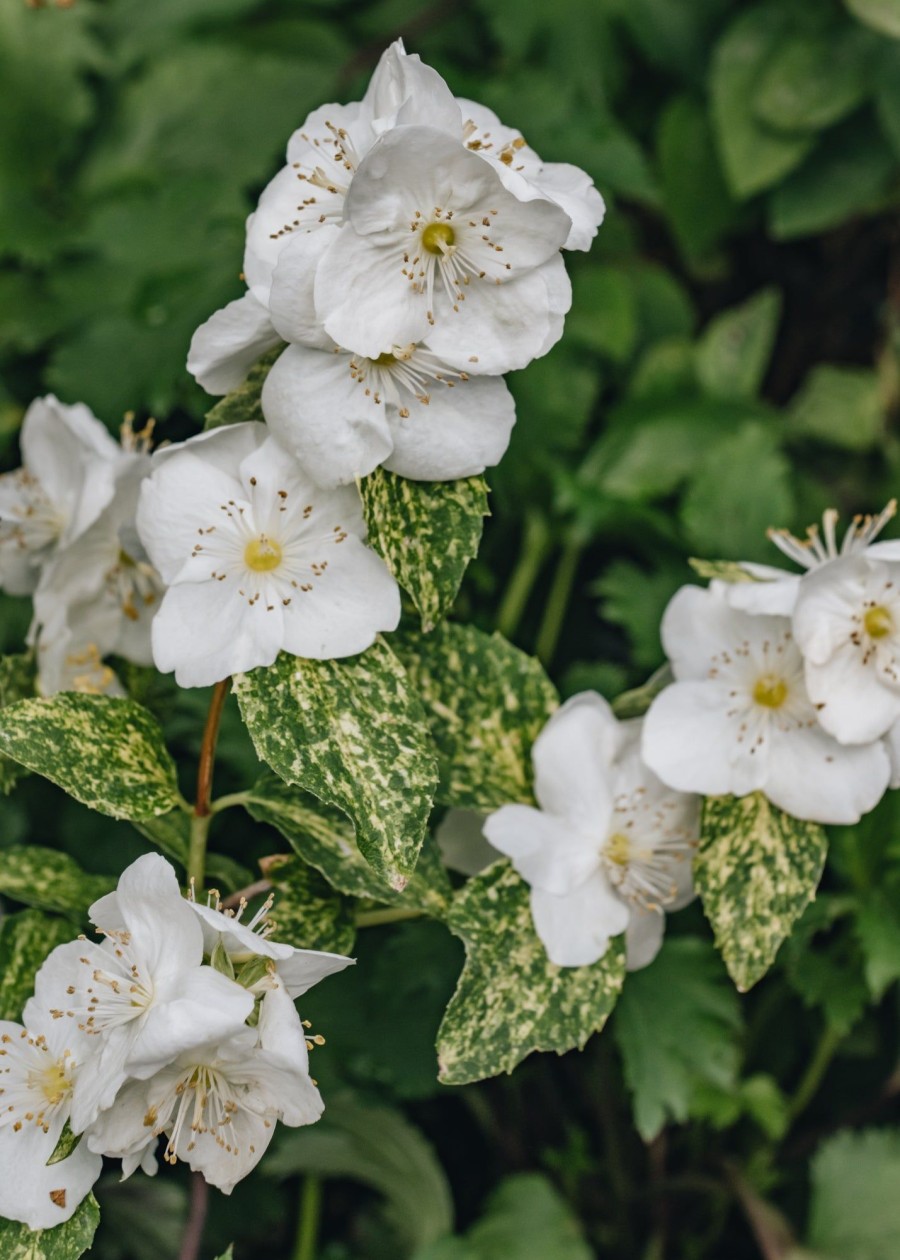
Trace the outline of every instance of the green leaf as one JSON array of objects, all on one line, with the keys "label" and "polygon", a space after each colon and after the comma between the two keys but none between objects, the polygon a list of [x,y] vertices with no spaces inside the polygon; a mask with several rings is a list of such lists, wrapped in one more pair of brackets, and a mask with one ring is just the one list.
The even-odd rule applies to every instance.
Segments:
[{"label": "green leaf", "polygon": [[766,373],[775,339],[781,308],[781,296],[775,288],[768,288],[759,291],[742,304],[715,316],[703,331],[697,347],[697,373],[702,387],[712,398],[747,399],[757,396]]},{"label": "green leaf", "polygon": [[398,1111],[339,1098],[330,1101],[325,1115],[315,1126],[285,1134],[277,1150],[270,1155],[264,1168],[269,1176],[283,1177],[302,1172],[328,1177],[351,1178],[371,1187],[386,1198],[386,1218],[406,1251],[425,1246],[452,1230],[453,1210],[449,1184],[430,1143]]},{"label": "green leaf", "polygon": [[863,102],[871,90],[869,71],[873,41],[865,32],[842,26],[818,31],[806,31],[787,36],[777,47],[764,69],[754,95],[754,109],[758,120],[770,127],[787,132],[818,131],[842,119]]},{"label": "green leaf", "polygon": [[693,570],[701,577],[710,581],[715,580],[727,582],[732,584],[765,581],[747,571],[744,565],[737,561],[719,560],[708,560],[689,556],[688,562]]},{"label": "green leaf", "polygon": [[35,974],[51,951],[57,946],[73,939],[73,925],[65,919],[52,918],[35,910],[26,910],[0,920],[0,1019],[19,1021],[25,1003],[33,993]]},{"label": "green leaf", "polygon": [[591,966],[564,969],[551,962],[533,927],[528,886],[506,861],[501,861],[469,881],[455,899],[447,923],[466,945],[466,964],[440,1027],[437,1045],[441,1080],[446,1084],[464,1084],[512,1070],[524,1058],[535,1050],[555,1050],[559,1055],[574,1047],[582,1048],[593,1032],[601,1031],[619,995],[625,975],[624,948],[620,937],[613,940],[603,958]]},{"label": "green leaf", "polygon": [[820,1146],[811,1163],[812,1192],[807,1241],[824,1260],[895,1260],[900,1229],[900,1197],[896,1192],[900,1176],[900,1133],[895,1129],[870,1129],[861,1131],[845,1131],[830,1138]]},{"label": "green leaf", "polygon": [[707,114],[701,104],[690,97],[682,96],[673,98],[661,115],[657,137],[657,151],[667,210],[680,246],[688,258],[701,259],[709,254],[733,224],[735,213],[735,204],[723,176]]},{"label": "green leaf", "polygon": [[70,856],[59,851],[35,845],[13,846],[0,849],[0,893],[24,904],[83,919],[90,904],[115,888],[116,879],[86,874]]},{"label": "green leaf", "polygon": [[[638,334],[638,310],[636,289],[630,274],[621,268],[608,265],[590,265],[576,271],[573,280],[573,311],[567,323],[567,332],[573,341],[617,363],[627,360],[635,348]],[[521,380],[522,392],[529,393],[535,390],[535,378],[545,374],[539,368],[537,373],[530,371]],[[538,397],[546,391],[538,389]]]},{"label": "green leaf", "polygon": [[730,24],[714,50],[711,73],[712,118],[727,180],[733,194],[739,199],[745,199],[775,184],[802,161],[814,140],[805,132],[791,134],[769,127],[755,116],[754,104],[762,78],[783,38],[787,15],[780,5],[764,4],[740,13]]},{"label": "green leaf", "polygon": [[394,644],[427,711],[439,757],[440,783],[436,796],[437,802],[487,811],[509,801],[532,801],[531,745],[558,704],[558,695],[539,662],[514,647],[499,634],[488,635],[470,626],[445,624],[427,636],[412,632],[395,636]]},{"label": "green leaf", "polygon": [[48,1167],[63,1161],[78,1147],[83,1134],[74,1134],[68,1119],[66,1119],[59,1139],[55,1148],[47,1162]]},{"label": "green leaf", "polygon": [[159,725],[148,711],[131,700],[76,693],[59,693],[50,698],[21,701],[0,711],[0,749],[20,763],[51,780],[85,805],[116,818],[144,819],[170,811],[179,801],[175,765],[167,751]]},{"label": "green leaf", "polygon": [[431,630],[446,616],[456,597],[469,561],[477,554],[485,517],[488,513],[488,485],[481,476],[446,482],[410,481],[379,467],[362,481],[360,488],[370,544],[384,559],[400,585],[409,593],[422,621],[423,631]]},{"label": "green leaf", "polygon": [[619,626],[627,633],[631,647],[631,660],[635,667],[642,670],[656,669],[664,655],[660,638],[660,624],[663,613],[672,596],[684,583],[684,571],[680,564],[648,571],[626,560],[616,560],[591,588],[602,598],[599,611],[604,620]]},{"label": "green leaf", "polygon": [[698,1085],[710,1084],[728,1093],[736,1088],[740,1054],[736,1036],[741,1024],[739,1001],[717,956],[707,942],[691,935],[667,940],[652,964],[630,975],[617,1007],[613,1028],[623,1059],[625,1078],[631,1092],[635,1124],[645,1141],[651,1140],[668,1121],[685,1122],[691,1113],[691,1104]]},{"label": "green leaf", "polygon": [[883,207],[896,177],[897,160],[892,150],[868,117],[859,117],[849,121],[827,137],[806,162],[774,191],[770,203],[770,220],[772,235],[781,240],[819,233],[842,224],[853,215],[877,211]]},{"label": "green leaf", "polygon": [[652,702],[673,680],[673,676],[670,665],[666,662],[655,671],[645,683],[620,694],[612,702],[612,708],[615,714],[620,720],[641,717],[647,712]]},{"label": "green leaf", "polygon": [[900,3],[896,0],[844,0],[845,5],[852,15],[865,25],[891,38],[900,39]]},{"label": "green leaf", "polygon": [[218,1260],[233,1260],[233,1244],[230,1244],[225,1252],[221,1254],[218,1258]]},{"label": "green leaf", "polygon": [[410,686],[403,666],[381,637],[364,653],[351,659],[317,661],[301,659],[282,654],[272,666],[235,677],[234,690],[258,755],[286,781],[343,810],[354,822],[360,850],[373,868],[394,888],[402,891],[415,867],[431,808],[437,777],[437,767],[422,705]]},{"label": "green leaf", "polygon": [[[23,699],[35,696],[35,667],[33,655],[28,653],[0,657],[0,708],[4,708]],[[0,794],[8,794],[20,778],[27,773],[26,769],[14,760],[0,754]]]},{"label": "green leaf", "polygon": [[793,513],[794,501],[790,481],[790,467],[772,430],[760,424],[749,424],[721,442],[700,461],[681,505],[680,515],[688,548],[701,554],[709,550],[727,558],[768,561],[770,549],[766,530],[789,521]]},{"label": "green leaf", "polygon": [[412,1260],[564,1260],[591,1260],[593,1253],[586,1243],[578,1220],[565,1200],[546,1177],[537,1173],[521,1173],[504,1179],[488,1198],[482,1216],[463,1237],[442,1240],[416,1253]]},{"label": "green leaf", "polygon": [[864,975],[863,951],[852,915],[853,899],[824,892],[807,908],[785,943],[781,959],[781,966],[793,990],[807,1007],[821,1010],[830,1028],[840,1037],[846,1036],[863,1014],[869,999],[869,991]]},{"label": "green leaf", "polygon": [[869,369],[822,364],[813,368],[792,401],[790,408],[790,430],[792,434],[812,437],[832,445],[851,450],[866,450],[876,446],[882,436],[884,424],[884,410],[877,374]]},{"label": "green leaf", "polygon": [[440,918],[445,914],[450,896],[450,884],[434,844],[427,837],[414,871],[402,892],[390,890],[360,852],[352,825],[341,811],[324,806],[313,798],[288,786],[274,775],[265,775],[257,782],[244,803],[252,818],[275,827],[285,836],[303,861],[315,867],[337,891],[351,897],[419,908],[431,916]]},{"label": "green leaf", "polygon": [[775,807],[759,791],[744,797],[708,797],[703,806],[700,844],[695,863],[695,883],[706,914],[713,928],[716,944],[739,991],[747,991],[765,974],[797,919],[814,898],[823,869],[827,845],[826,833],[819,824],[797,820]]},{"label": "green leaf", "polygon": [[250,370],[247,377],[243,383],[224,397],[207,412],[204,425],[205,430],[246,422],[265,422],[261,406],[261,394],[264,382],[272,365],[282,352],[284,345],[280,344],[262,357]]},{"label": "green leaf", "polygon": [[272,882],[276,897],[274,912],[270,919],[275,924],[274,935],[278,940],[299,948],[321,950],[343,954],[350,954],[356,936],[353,901],[334,891],[324,877],[313,867],[293,856],[275,855],[260,862],[263,873]]},{"label": "green leaf", "polygon": [[0,1252],[5,1260],[75,1260],[90,1249],[100,1218],[99,1208],[93,1195],[88,1195],[68,1221],[52,1229],[31,1231],[24,1225],[0,1218]]},{"label": "green leaf", "polygon": [[856,920],[856,928],[865,959],[865,975],[870,994],[878,1002],[890,984],[900,978],[900,919],[894,901],[879,890],[872,890],[867,893],[865,903],[860,907]]}]

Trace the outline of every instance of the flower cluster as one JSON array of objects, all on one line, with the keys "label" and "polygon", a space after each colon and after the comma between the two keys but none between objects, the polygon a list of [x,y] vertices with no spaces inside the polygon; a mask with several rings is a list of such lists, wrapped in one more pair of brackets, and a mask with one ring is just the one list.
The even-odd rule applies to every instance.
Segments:
[{"label": "flower cluster", "polygon": [[172,866],[158,855],[139,858],[121,876],[117,890],[91,906],[91,918],[102,938],[100,944],[81,939],[55,948],[37,974],[34,995],[25,1006],[22,1023],[0,1022],[0,1215],[42,1230],[68,1220],[99,1175],[102,1155],[121,1159],[125,1177],[139,1167],[154,1174],[158,1137],[165,1136],[164,1159],[172,1164],[180,1159],[226,1193],[255,1167],[271,1140],[277,1120],[295,1127],[317,1121],[324,1105],[308,1070],[309,1041],[293,1001],[321,979],[353,962],[340,955],[301,950],[268,939],[265,917],[269,904],[247,925],[233,912],[183,899]]},{"label": "flower cluster", "polygon": [[763,793],[776,805],[799,819],[838,824],[855,822],[878,803],[886,789],[900,781],[900,543],[874,541],[896,507],[892,502],[879,517],[855,520],[838,548],[835,511],[825,513],[822,533],[812,526],[802,542],[783,531],[771,531],[773,542],[805,571],[801,574],[749,563],[739,566],[737,583],[714,580],[708,589],[683,587],[670,602],[662,622],[662,638],[675,681],[655,699],[644,721],[643,756],[655,773],[673,788],[709,795]]},{"label": "flower cluster", "polygon": [[592,692],[573,697],[554,714],[533,745],[534,793],[540,808],[513,804],[504,806],[484,821],[483,833],[493,848],[506,855],[531,887],[531,907],[535,928],[552,962],[569,968],[594,963],[604,955],[612,937],[624,932],[630,971],[648,965],[661,947],[665,912],[680,909],[693,898],[692,861],[698,838],[699,798],[664,786],[641,757],[642,720],[618,721],[606,701]]},{"label": "flower cluster", "polygon": [[560,336],[572,293],[559,249],[587,249],[604,215],[603,201],[585,173],[572,165],[544,163],[522,138],[481,105],[454,97],[442,78],[396,42],[384,54],[361,102],[316,109],[288,142],[286,165],[268,185],[248,222],[244,268],[248,293],[214,315],[194,336],[187,366],[209,392],[223,393],[239,384],[259,355],[285,341],[289,343],[268,375],[261,400],[265,418],[284,445],[297,454],[308,473],[324,487],[348,483],[381,465],[409,479],[444,480],[477,474],[500,460],[509,441],[515,408],[501,375],[547,352]]},{"label": "flower cluster", "polygon": [[102,659],[112,653],[143,666],[151,664],[150,623],[163,589],[136,532],[135,519],[140,484],[149,471],[148,434],[135,435],[126,423],[121,444],[116,443],[102,423],[82,404],[67,407],[51,395],[31,403],[21,428],[22,468],[0,476],[0,586],[11,594],[33,594],[34,614],[29,640],[36,649],[40,689],[48,694],[62,689],[116,692],[119,683]]}]

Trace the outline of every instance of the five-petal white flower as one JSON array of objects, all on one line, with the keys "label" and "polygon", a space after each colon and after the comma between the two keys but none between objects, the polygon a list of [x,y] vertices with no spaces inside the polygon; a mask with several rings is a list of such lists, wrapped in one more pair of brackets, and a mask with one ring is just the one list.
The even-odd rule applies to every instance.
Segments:
[{"label": "five-petal white flower", "polygon": [[236,673],[271,664],[281,650],[303,658],[328,659],[358,654],[370,646],[379,631],[395,629],[400,615],[399,589],[382,560],[364,544],[365,528],[356,487],[324,490],[312,483],[297,462],[261,424],[246,423],[207,433],[157,453],[154,474],[143,484],[137,520],[141,539],[168,588],[152,626],[153,657],[158,669],[174,673],[180,686],[204,686]]},{"label": "five-petal white flower", "polygon": [[563,967],[593,964],[605,954],[611,937],[625,932],[629,969],[645,966],[654,958],[662,942],[664,911],[678,909],[692,898],[692,859],[698,831],[698,800],[664,786],[640,760],[638,723],[618,723],[607,703],[593,692],[572,697],[551,719],[534,744],[535,794],[540,807],[506,805],[487,818],[483,833],[494,847],[511,858],[516,869],[531,886],[531,905],[535,928],[553,962]]}]

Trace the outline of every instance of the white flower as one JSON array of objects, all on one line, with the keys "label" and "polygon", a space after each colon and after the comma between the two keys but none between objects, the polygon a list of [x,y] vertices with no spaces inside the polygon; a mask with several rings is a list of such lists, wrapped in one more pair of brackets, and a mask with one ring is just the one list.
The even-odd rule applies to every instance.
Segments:
[{"label": "white flower", "polygon": [[663,936],[663,911],[680,908],[693,896],[691,868],[698,827],[698,800],[666,788],[641,762],[639,750],[640,722],[618,723],[605,701],[591,692],[572,697],[551,719],[534,744],[535,794],[541,809],[507,804],[487,819],[483,832],[494,847],[512,858],[515,868],[532,887],[531,904],[535,928],[553,962],[563,967],[593,964],[605,954],[610,938],[625,931],[629,969],[647,965],[657,953]]},{"label": "white flower", "polygon": [[0,1217],[25,1223],[31,1230],[51,1229],[69,1219],[90,1190],[101,1171],[102,1160],[82,1142],[66,1158],[48,1166],[71,1112],[74,1081],[92,1052],[91,1040],[70,1021],[56,1020],[32,999],[26,1006],[23,1025],[0,1020]]},{"label": "white flower", "polygon": [[152,664],[150,641],[152,619],[159,606],[163,589],[161,580],[149,561],[136,531],[135,518],[141,482],[151,469],[150,457],[141,451],[126,455],[118,464],[113,498],[93,524],[47,563],[34,596],[34,619],[29,638],[37,650],[39,690],[46,695],[69,689],[113,693],[122,691],[112,670],[102,664],[102,658],[112,653],[141,666]]},{"label": "white flower", "polygon": [[857,516],[852,520],[839,546],[836,531],[839,514],[835,509],[829,509],[823,515],[821,535],[817,525],[808,526],[805,539],[800,539],[783,529],[768,530],[768,537],[782,553],[801,567],[806,573],[798,574],[767,565],[745,562],[741,566],[753,580],[728,586],[727,597],[732,607],[749,612],[791,617],[801,586],[807,575],[815,573],[837,559],[860,555],[875,556],[889,560],[900,560],[900,541],[876,542],[878,535],[896,513],[897,503],[892,499],[880,514],[874,517]]},{"label": "white flower", "polygon": [[137,859],[121,876],[116,890],[116,921],[104,921],[105,898],[91,908],[91,916],[106,938],[99,946],[85,939],[60,946],[51,953],[36,976],[34,1006],[97,1040],[95,1052],[75,1079],[72,1100],[72,1129],[81,1133],[110,1102],[127,1078],[145,1079],[189,1048],[238,1033],[254,1006],[254,997],[239,985],[203,963],[203,933],[198,918],[181,895],[173,867],[161,856],[150,854]]},{"label": "white flower", "polygon": [[83,403],[67,407],[51,395],[33,401],[26,413],[21,430],[22,468],[0,476],[0,586],[13,594],[30,594],[37,583],[41,566],[61,547],[79,537],[94,522],[112,498],[116,472],[123,452],[101,423]]},{"label": "white flower", "polygon": [[261,1003],[258,1029],[246,1028],[230,1038],[188,1051],[149,1079],[126,1084],[112,1105],[90,1130],[87,1140],[93,1150],[122,1158],[126,1174],[146,1158],[147,1149],[163,1133],[169,1138],[163,1155],[170,1164],[182,1160],[226,1194],[255,1167],[271,1141],[277,1120],[294,1127],[317,1121],[324,1105],[309,1075],[307,1043],[300,1020],[284,985],[277,982]]},{"label": "white flower", "polygon": [[168,588],[152,626],[153,659],[160,670],[174,673],[180,686],[205,686],[232,674],[271,664],[281,650],[303,658],[328,659],[359,654],[371,644],[379,631],[395,629],[400,615],[399,591],[383,561],[365,546],[361,504],[355,486],[326,491],[314,485],[291,455],[259,424],[247,423],[209,432],[157,454],[155,471],[142,487],[137,526],[147,550]]},{"label": "white flower", "polygon": [[710,795],[743,795],[760,790],[777,806],[798,818],[827,823],[853,823],[875,806],[887,786],[889,774],[888,754],[880,743],[859,747],[842,746],[821,728],[805,685],[802,659],[788,618],[746,613],[729,607],[729,588],[715,581],[708,590],[690,586],[682,588],[671,601],[662,621],[662,639],[676,681],[655,699],[644,721],[643,756],[653,771],[673,788]]}]

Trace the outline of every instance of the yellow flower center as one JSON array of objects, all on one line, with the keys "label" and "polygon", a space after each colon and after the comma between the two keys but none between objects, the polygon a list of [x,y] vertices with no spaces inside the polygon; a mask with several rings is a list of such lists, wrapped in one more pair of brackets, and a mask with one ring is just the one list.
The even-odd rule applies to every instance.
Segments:
[{"label": "yellow flower center", "polygon": [[258,538],[251,540],[245,548],[244,557],[245,563],[249,569],[259,572],[271,571],[279,566],[282,560],[282,548],[276,543],[263,535]]},{"label": "yellow flower center", "polygon": [[390,352],[384,352],[372,361],[375,366],[382,367],[389,367],[395,365],[397,361],[396,356]]},{"label": "yellow flower center", "polygon": [[64,1099],[72,1089],[63,1065],[57,1060],[43,1070],[34,1083],[41,1090],[49,1105],[55,1105]]},{"label": "yellow flower center", "polygon": [[620,866],[626,866],[630,859],[631,846],[629,838],[622,833],[618,832],[608,838],[604,850],[605,857],[612,862]]},{"label": "yellow flower center", "polygon": [[455,232],[451,224],[440,222],[432,222],[426,226],[422,234],[422,244],[425,250],[435,255],[442,255],[455,243]]},{"label": "yellow flower center", "polygon": [[762,706],[773,709],[779,708],[786,700],[788,693],[788,689],[784,680],[776,675],[769,674],[761,676],[757,681],[753,691],[753,698],[756,703]]},{"label": "yellow flower center", "polygon": [[888,609],[879,605],[868,609],[863,618],[865,630],[869,637],[879,639],[887,636],[892,633],[894,626],[893,619]]}]

